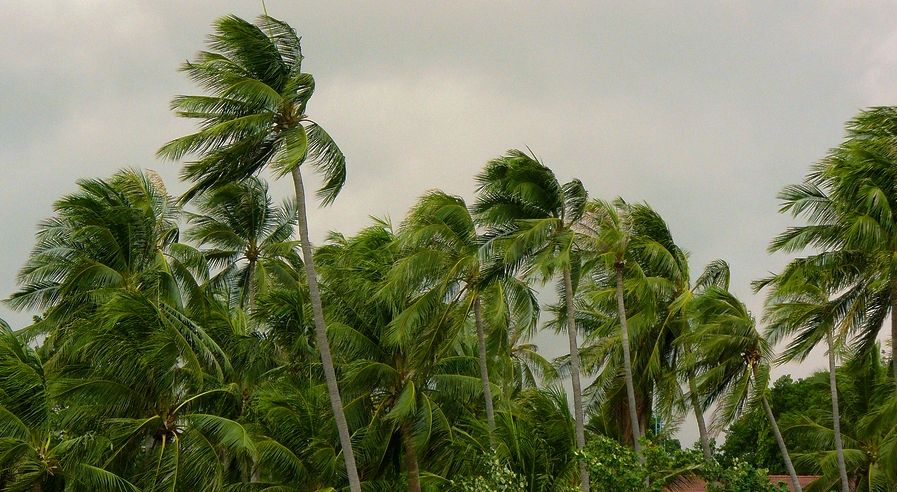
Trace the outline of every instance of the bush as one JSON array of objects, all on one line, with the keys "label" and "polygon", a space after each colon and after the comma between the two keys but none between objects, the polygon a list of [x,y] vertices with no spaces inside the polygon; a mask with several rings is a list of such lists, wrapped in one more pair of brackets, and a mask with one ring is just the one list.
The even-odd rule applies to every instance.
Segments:
[{"label": "bush", "polygon": [[744,491],[769,492],[788,492],[788,488],[783,485],[774,485],[769,481],[767,469],[755,468],[750,464],[736,459],[728,466],[724,467],[718,464],[706,467],[702,475],[707,483],[707,492],[737,492]]},{"label": "bush", "polygon": [[595,435],[589,442],[586,448],[579,456],[587,464],[593,489],[607,492],[662,492],[665,486],[685,477],[700,477],[708,483],[708,492],[775,492],[788,491],[787,487],[772,485],[765,469],[757,469],[742,461],[735,461],[725,468],[716,463],[705,467],[702,454],[696,450],[682,450],[677,447],[664,446],[648,441],[643,442],[642,449],[646,464],[640,464],[633,450],[608,437]]},{"label": "bush", "polygon": [[451,490],[455,492],[523,492],[527,489],[527,484],[525,479],[517,475],[508,465],[501,461],[498,457],[493,455],[488,460],[484,470],[480,475],[468,477],[464,477],[460,479],[451,481]]}]

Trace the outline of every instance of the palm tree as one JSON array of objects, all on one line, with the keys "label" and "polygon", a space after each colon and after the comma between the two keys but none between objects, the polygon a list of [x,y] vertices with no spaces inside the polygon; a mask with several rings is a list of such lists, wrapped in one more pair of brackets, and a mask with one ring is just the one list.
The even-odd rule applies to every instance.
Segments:
[{"label": "palm tree", "polygon": [[[525,326],[539,310],[532,308],[536,303],[530,289],[520,287],[513,278],[501,277],[501,269],[490,269],[484,265],[480,255],[481,241],[475,228],[474,220],[462,198],[434,190],[423,196],[409,212],[398,234],[399,247],[408,251],[391,272],[388,288],[394,291],[420,290],[426,293],[401,317],[412,319],[423,316],[422,310],[431,309],[437,300],[453,296],[465,299],[465,303],[473,313],[476,333],[480,376],[482,384],[490,443],[494,449],[495,415],[488,367],[490,358],[487,353],[484,301],[495,305],[503,314],[523,311],[529,320],[502,319],[504,326],[520,323]],[[506,330],[503,338],[507,339],[509,335]]]},{"label": "palm tree", "polygon": [[346,368],[346,384],[357,396],[358,405],[368,406],[370,417],[363,445],[366,454],[380,459],[366,465],[379,470],[388,466],[392,436],[397,436],[410,492],[421,492],[421,462],[430,464],[432,473],[451,463],[450,459],[428,459],[450,440],[454,431],[446,409],[466,400],[480,392],[481,382],[477,376],[477,358],[458,348],[470,307],[442,298],[436,300],[443,308],[428,310],[408,310],[410,306],[429,296],[429,292],[409,295],[406,288],[392,293],[388,277],[394,264],[402,258],[397,255],[396,240],[388,225],[381,222],[350,238],[335,236],[318,252],[333,322],[331,326],[341,334],[340,343],[352,359]]},{"label": "palm tree", "polygon": [[769,422],[792,482],[794,491],[801,492],[801,486],[767,397],[771,351],[769,344],[756,330],[755,321],[742,302],[729,292],[717,287],[709,287],[697,303],[696,309],[700,320],[700,329],[694,333],[692,343],[701,348],[701,359],[697,365],[703,370],[698,379],[699,390],[708,402],[719,401],[715,422],[719,428],[732,422],[750,406],[758,403],[762,406]]},{"label": "palm tree", "polygon": [[[694,307],[699,301],[701,295],[710,287],[716,287],[728,291],[730,273],[728,264],[722,259],[710,262],[692,286],[688,280],[687,270],[680,278],[668,307],[668,313],[665,322],[675,326],[677,337],[677,345],[681,345],[680,352],[680,365],[678,369],[688,389],[687,397],[698,424],[700,442],[705,461],[708,465],[714,461],[709,439],[709,435],[703,413],[706,407],[703,403],[696,381],[696,366],[700,347],[694,345],[693,331],[700,329],[699,321],[694,314]],[[687,269],[687,263],[681,263]]]},{"label": "palm tree", "polygon": [[840,465],[836,451],[831,450],[836,434],[843,433],[843,452],[848,470],[850,490],[860,492],[864,491],[891,490],[897,485],[897,449],[894,445],[897,440],[897,400],[889,390],[892,384],[888,369],[883,363],[880,350],[853,352],[838,370],[838,380],[842,392],[845,426],[836,431],[825,416],[818,416],[807,413],[796,416],[787,428],[788,432],[818,446],[817,451],[806,452],[796,456],[795,460],[819,472],[822,476],[807,487],[807,492],[828,491],[841,481]]},{"label": "palm tree", "polygon": [[[886,317],[897,305],[897,200],[897,190],[893,185],[897,177],[897,167],[894,160],[894,138],[897,134],[897,107],[876,107],[863,111],[847,124],[847,138],[821,161],[813,167],[803,183],[786,187],[779,195],[783,202],[781,210],[806,219],[809,224],[790,228],[773,240],[769,251],[795,251],[810,247],[840,253],[842,260],[848,260],[861,272],[837,281],[843,285],[853,285],[864,293],[855,300],[866,305],[855,309],[867,309],[871,314],[862,325],[862,344],[867,349],[873,345]],[[897,316],[891,316],[891,339],[897,341]],[[892,359],[897,360],[897,343],[892,343]],[[897,385],[897,364],[893,364],[894,379]]]},{"label": "palm tree", "polygon": [[494,435],[495,425],[494,406],[489,376],[485,333],[481,299],[481,266],[479,256],[479,243],[473,220],[463,199],[435,190],[423,196],[411,210],[403,223],[398,237],[402,247],[410,250],[410,254],[398,262],[392,273],[393,281],[389,283],[392,290],[405,290],[423,284],[428,293],[410,308],[418,312],[404,314],[409,318],[421,316],[420,309],[432,305],[434,300],[446,298],[451,291],[459,289],[468,293],[467,297],[473,310],[477,341],[479,368],[491,448],[495,446]]},{"label": "palm tree", "polygon": [[200,195],[197,204],[200,213],[187,215],[191,226],[186,232],[186,238],[198,244],[210,266],[219,270],[211,282],[230,285],[235,292],[233,297],[240,308],[251,307],[259,295],[263,295],[273,285],[286,282],[291,284],[295,279],[294,271],[301,270],[302,262],[296,250],[299,241],[292,241],[295,222],[295,211],[289,201],[281,207],[275,207],[269,197],[267,184],[255,177],[240,182],[227,184]]},{"label": "palm tree", "polygon": [[[579,254],[575,247],[573,226],[582,218],[587,198],[587,192],[578,179],[562,185],[551,170],[536,159],[518,150],[511,150],[506,154],[487,163],[484,170],[477,176],[477,199],[474,209],[476,220],[487,228],[488,247],[501,252],[503,264],[511,268],[523,267],[527,273],[547,281],[561,271],[570,355],[577,450],[585,447],[584,413],[580,375],[580,364],[574,301],[575,290],[574,271],[578,274]],[[589,490],[588,470],[583,462],[580,467],[581,488],[585,492]]]},{"label": "palm tree", "polygon": [[42,222],[36,236],[36,243],[25,265],[20,271],[17,279],[21,287],[7,302],[15,309],[51,310],[44,316],[70,317],[99,305],[113,289],[153,291],[160,298],[176,305],[181,301],[177,282],[167,257],[168,247],[176,241],[179,233],[177,222],[180,212],[157,175],[130,170],[118,172],[107,180],[82,180],[78,182],[79,191],[64,197],[54,204],[55,215]]},{"label": "palm tree", "polygon": [[299,36],[288,24],[264,15],[253,24],[235,16],[218,19],[209,43],[210,51],[201,52],[195,61],[187,63],[181,68],[207,91],[208,95],[176,97],[171,104],[177,115],[200,121],[200,131],[168,142],[157,153],[163,158],[177,160],[188,154],[196,154],[199,160],[186,164],[181,177],[195,182],[183,199],[220,185],[243,180],[270,166],[279,175],[292,174],[295,191],[299,233],[316,330],[316,340],[338,429],[351,491],[361,491],[350,434],[343,407],[328,339],[308,228],[305,191],[301,169],[306,162],[324,175],[324,186],[317,192],[325,206],[333,201],[344,184],[346,176],[345,157],[326,131],[306,115],[307,104],[314,91],[314,78],[301,70],[302,54]]},{"label": "palm tree", "polygon": [[[584,239],[582,249],[589,252],[591,263],[607,272],[613,272],[613,282],[615,297],[617,319],[619,323],[623,358],[623,369],[628,411],[632,433],[633,447],[637,457],[643,462],[640,444],[640,426],[633,377],[629,324],[624,297],[624,272],[627,268],[639,271],[641,267],[632,255],[635,251],[634,245],[642,239],[639,235],[632,207],[619,199],[612,203],[598,199],[592,199],[587,203],[583,220],[577,225]],[[642,242],[645,247],[655,247],[647,242]],[[641,278],[646,276],[641,272]],[[665,254],[670,254],[668,249]]]},{"label": "palm tree", "polygon": [[0,410],[0,483],[6,491],[70,490],[109,490],[135,492],[139,490],[133,484],[102,466],[102,455],[110,443],[105,437],[92,435],[69,435],[60,428],[59,412],[54,407],[48,388],[51,384],[40,356],[4,324],[0,323]]},{"label": "palm tree", "polygon": [[520,476],[525,478],[528,492],[560,490],[575,479],[578,474],[574,443],[575,425],[569,411],[569,402],[564,391],[560,387],[550,386],[544,389],[528,388],[516,395],[513,405],[498,411],[498,433],[510,465]]},{"label": "palm tree", "polygon": [[836,271],[842,266],[838,260],[838,253],[821,253],[811,257],[795,259],[787,265],[782,273],[754,282],[755,290],[771,287],[767,299],[764,320],[767,324],[767,338],[774,343],[790,337],[794,337],[780,360],[785,361],[803,361],[818,344],[824,340],[827,348],[829,367],[829,385],[832,407],[833,438],[842,492],[849,492],[850,486],[846,466],[842,439],[836,375],[836,354],[845,337],[864,322],[867,312],[855,309],[858,304],[855,300],[856,288],[833,298],[831,293],[839,291],[840,286],[831,282],[832,278],[844,278]]}]

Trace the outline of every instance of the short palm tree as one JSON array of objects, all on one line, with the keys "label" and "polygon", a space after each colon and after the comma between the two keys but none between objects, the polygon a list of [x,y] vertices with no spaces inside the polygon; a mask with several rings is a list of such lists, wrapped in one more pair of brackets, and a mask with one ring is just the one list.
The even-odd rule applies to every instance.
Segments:
[{"label": "short palm tree", "polygon": [[349,430],[341,400],[327,333],[309,234],[302,169],[305,163],[324,174],[324,184],[318,194],[325,205],[333,201],[344,184],[346,176],[345,156],[326,131],[306,114],[307,104],[315,89],[313,75],[301,71],[303,58],[299,36],[288,24],[264,15],[254,24],[233,15],[216,20],[214,34],[210,37],[209,50],[201,52],[195,61],[186,63],[182,69],[207,91],[208,95],[178,96],[171,103],[177,115],[199,121],[201,130],[166,143],[157,154],[167,159],[177,160],[194,153],[199,159],[185,165],[182,177],[195,183],[183,199],[223,184],[241,181],[270,166],[278,175],[291,174],[295,188],[298,227],[316,329],[316,341],[320,352],[331,402],[338,428],[351,490],[357,492],[361,490]]},{"label": "short palm tree", "polygon": [[[413,312],[422,319],[409,318],[409,307],[430,293],[390,292],[388,277],[394,264],[402,259],[396,253],[395,236],[384,222],[365,229],[352,238],[334,236],[330,243],[319,249],[322,272],[330,302],[333,329],[341,332],[340,342],[353,359],[346,367],[346,387],[359,396],[357,404],[369,407],[370,415],[362,447],[378,460],[366,466],[378,469],[388,466],[392,436],[398,436],[409,492],[420,492],[422,485],[421,461],[439,451],[440,443],[450,442],[453,429],[444,407],[465,401],[480,393],[481,381],[477,376],[477,358],[458,348],[470,309],[452,300],[438,299],[444,308]],[[439,473],[437,466],[449,463],[448,459],[429,459],[430,472]]]},{"label": "short palm tree", "polygon": [[756,331],[754,319],[741,301],[729,292],[717,287],[709,287],[701,297],[696,306],[701,327],[693,333],[694,340],[689,343],[700,348],[698,387],[701,393],[708,402],[719,402],[715,423],[720,428],[734,421],[744,411],[755,404],[760,404],[766,414],[792,482],[793,489],[800,492],[801,486],[767,397],[769,377],[769,362],[772,353],[768,342]]},{"label": "short palm tree", "polygon": [[[504,155],[488,162],[477,178],[477,197],[474,209],[476,220],[486,228],[487,246],[500,254],[504,265],[509,269],[522,268],[530,275],[548,282],[556,273],[561,273],[569,347],[577,450],[585,447],[584,411],[580,374],[580,364],[574,298],[578,276],[574,280],[574,271],[578,274],[579,254],[575,246],[574,225],[582,218],[588,194],[579,179],[561,185],[551,170],[534,157],[518,150],[511,150]],[[581,487],[584,492],[589,490],[588,470],[583,462],[580,468]]]},{"label": "short palm tree", "polygon": [[402,248],[409,250],[408,255],[397,263],[391,275],[390,290],[404,290],[419,286],[427,292],[403,314],[407,319],[421,318],[426,310],[437,301],[444,299],[453,291],[460,290],[465,293],[473,312],[476,332],[480,374],[491,447],[495,446],[493,433],[495,428],[494,405],[488,370],[488,359],[486,351],[486,339],[480,292],[482,285],[481,264],[479,256],[479,243],[473,220],[463,199],[437,190],[422,197],[411,210],[403,223],[398,236]]},{"label": "short palm tree", "polygon": [[94,307],[115,289],[152,291],[160,298],[174,304],[180,303],[178,286],[166,257],[168,247],[176,241],[179,233],[177,222],[180,212],[157,175],[126,169],[106,180],[96,179],[78,181],[78,192],[66,196],[54,203],[54,216],[41,223],[33,250],[18,276],[20,287],[7,302],[15,309],[51,310],[45,315],[66,318]]},{"label": "short palm tree", "polygon": [[881,351],[876,346],[874,351],[851,351],[846,361],[837,371],[845,418],[844,427],[837,431],[827,415],[814,415],[809,412],[792,417],[787,429],[789,433],[815,445],[816,450],[799,454],[795,460],[823,475],[807,487],[807,492],[819,492],[833,490],[841,480],[837,451],[832,450],[836,434],[843,433],[843,455],[848,471],[850,490],[859,492],[893,490],[897,484],[897,401],[890,390],[892,383],[888,369],[882,360]]},{"label": "short palm tree", "polygon": [[302,269],[301,259],[297,251],[298,241],[292,241],[295,223],[295,211],[289,201],[281,207],[275,207],[270,199],[267,186],[262,180],[253,177],[241,182],[224,185],[201,195],[197,201],[199,213],[189,214],[188,219],[191,226],[186,232],[186,238],[199,246],[209,265],[217,271],[212,281],[229,287],[238,306],[245,309],[251,307],[259,295],[264,295],[273,285],[294,283],[294,272]]},{"label": "short palm tree", "polygon": [[110,442],[103,437],[94,434],[76,435],[67,434],[60,426],[59,411],[54,407],[48,387],[52,383],[45,372],[44,363],[32,348],[5,326],[0,328],[0,482],[4,490],[15,491],[68,490],[109,490],[135,492],[139,490],[132,483],[102,467],[102,457]]}]

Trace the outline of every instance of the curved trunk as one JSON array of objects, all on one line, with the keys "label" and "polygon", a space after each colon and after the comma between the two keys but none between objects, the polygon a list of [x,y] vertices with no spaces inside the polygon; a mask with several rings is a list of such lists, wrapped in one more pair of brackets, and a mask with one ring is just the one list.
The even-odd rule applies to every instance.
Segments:
[{"label": "curved trunk", "polygon": [[792,481],[793,490],[796,492],[803,492],[792,462],[789,455],[784,441],[770,406],[764,393],[761,397],[761,402],[766,414],[786,467]]},{"label": "curved trunk", "polygon": [[[575,432],[576,445],[578,450],[582,450],[585,446],[584,423],[584,412],[582,398],[580,375],[580,363],[575,320],[574,295],[572,283],[571,271],[569,266],[565,266],[563,270],[563,277],[566,301],[567,330],[568,334],[570,355],[571,378],[574,402]],[[585,462],[579,464],[581,488],[583,492],[589,492],[590,486],[588,469]]]},{"label": "curved trunk", "polygon": [[828,358],[829,364],[829,378],[831,395],[834,438],[835,445],[842,492],[850,492],[849,481],[846,469],[840,426],[840,418],[836,377],[836,363],[833,345],[832,328],[827,329]]},{"label": "curved trunk", "polygon": [[616,294],[618,311],[618,315],[620,319],[622,344],[623,348],[624,362],[624,375],[627,393],[628,402],[631,425],[633,430],[633,442],[634,450],[640,462],[644,464],[644,458],[641,452],[640,445],[640,431],[639,420],[637,412],[633,378],[631,364],[631,356],[629,343],[628,324],[624,301],[624,297],[622,273],[623,264],[618,262],[615,266],[616,276]]},{"label": "curved trunk", "polygon": [[693,408],[698,426],[701,446],[704,457],[706,463],[710,464],[713,460],[712,452],[709,443],[709,438],[703,413],[698,396],[696,385],[693,376],[689,375],[687,379],[689,388],[691,404]]},{"label": "curved trunk", "polygon": [[404,450],[408,487],[408,492],[421,492],[419,465],[411,433],[411,427],[407,422],[403,422],[401,426],[401,434]]},{"label": "curved trunk", "polygon": [[897,385],[897,315],[894,314],[897,312],[897,273],[891,273],[890,285],[891,329],[891,364],[895,385]]},{"label": "curved trunk", "polygon": [[297,205],[297,216],[302,252],[304,260],[315,327],[316,342],[320,353],[330,401],[337,427],[344,459],[347,476],[351,492],[361,492],[360,480],[356,466],[350,435],[340,395],[325,324],[320,293],[313,261],[313,253],[309,237],[304,187],[299,165],[291,171],[294,183]]},{"label": "curved trunk", "polygon": [[490,446],[495,451],[495,440],[494,436],[495,428],[495,424],[494,409],[487,363],[487,354],[485,341],[484,326],[482,318],[480,298],[478,292],[474,299],[474,310],[478,349],[479,353],[479,366],[485,404]]}]

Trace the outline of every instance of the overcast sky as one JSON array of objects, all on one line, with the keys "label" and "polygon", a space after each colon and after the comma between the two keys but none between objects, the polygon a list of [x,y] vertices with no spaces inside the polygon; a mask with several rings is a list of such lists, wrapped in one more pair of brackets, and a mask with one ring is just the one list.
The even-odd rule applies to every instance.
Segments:
[{"label": "overcast sky", "polygon": [[[339,199],[330,208],[311,211],[312,236],[320,241],[329,229],[352,233],[377,215],[400,221],[409,205],[427,189],[438,188],[471,198],[474,176],[486,161],[510,148],[529,147],[564,180],[580,177],[593,196],[648,202],[666,218],[678,243],[690,251],[696,274],[711,258],[727,258],[733,269],[732,286],[759,318],[762,299],[750,293],[749,282],[781,267],[788,258],[764,253],[769,240],[792,221],[777,213],[776,193],[787,184],[801,180],[809,165],[842,139],[844,122],[865,106],[894,104],[897,93],[897,24],[891,2],[414,2],[308,2],[267,0],[268,13],[292,24],[303,37],[304,68],[317,78],[309,114],[327,128],[348,157],[349,179]],[[0,1],[0,164],[4,185],[0,200],[0,297],[15,290],[15,275],[31,248],[36,224],[51,213],[52,201],[74,190],[77,178],[106,177],[124,166],[157,169],[174,194],[186,188],[177,179],[180,164],[156,161],[152,155],[161,144],[190,130],[190,123],[176,120],[167,108],[172,95],[197,92],[176,67],[199,51],[214,19],[231,12],[251,19],[262,11],[258,1]],[[821,354],[800,367],[788,366],[777,371],[804,375],[825,366]],[[32,315],[0,308],[0,316],[18,327]],[[541,346],[550,356],[564,353],[563,341],[547,338]],[[281,199],[291,190],[285,181],[272,187]]]}]

